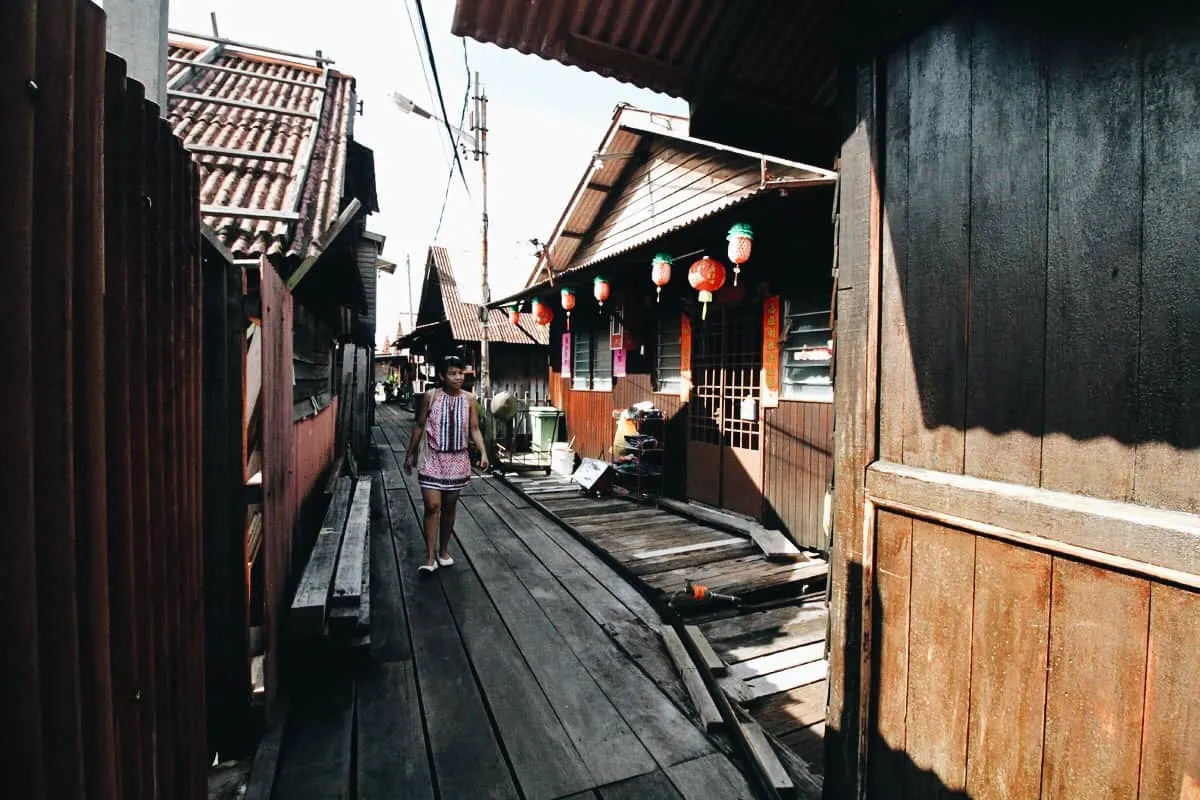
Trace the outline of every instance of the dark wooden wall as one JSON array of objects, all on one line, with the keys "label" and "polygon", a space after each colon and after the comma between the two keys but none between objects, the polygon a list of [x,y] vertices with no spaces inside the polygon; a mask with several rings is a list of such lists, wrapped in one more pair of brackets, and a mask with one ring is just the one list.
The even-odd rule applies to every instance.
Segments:
[{"label": "dark wooden wall", "polygon": [[1183,511],[1200,512],[1194,476],[1200,473],[1200,286],[1194,256],[1200,249],[1200,194],[1196,190],[1200,114],[1198,22],[1162,19],[1109,29],[1102,20],[1062,29],[1015,15],[961,13],[890,54],[885,67],[883,270],[880,457],[893,462]]},{"label": "dark wooden wall", "polygon": [[768,527],[777,527],[787,532],[798,545],[823,551],[828,549],[824,525],[825,496],[830,486],[833,441],[832,430],[832,404],[783,400],[777,408],[763,410],[764,499],[766,506],[764,524]]},{"label": "dark wooden wall", "polygon": [[5,256],[0,261],[0,357],[8,385],[1,419],[0,544],[0,701],[6,726],[0,760],[6,796],[32,798],[204,797],[206,767],[202,529],[201,310],[197,175],[189,156],[116,57],[105,57],[105,15],[93,3],[70,0],[0,3],[5,45],[0,51],[0,234]]},{"label": "dark wooden wall", "polygon": [[959,793],[972,797],[1186,797],[1200,786],[1200,683],[1182,676],[1199,659],[1200,553],[1197,476],[1200,470],[1200,294],[1195,254],[1200,251],[1200,139],[1200,14],[1163,14],[1152,4],[1118,20],[1100,13],[1065,21],[978,6],[957,11],[899,47],[845,74],[837,344],[835,535],[826,790],[831,798],[862,790],[874,798]]}]

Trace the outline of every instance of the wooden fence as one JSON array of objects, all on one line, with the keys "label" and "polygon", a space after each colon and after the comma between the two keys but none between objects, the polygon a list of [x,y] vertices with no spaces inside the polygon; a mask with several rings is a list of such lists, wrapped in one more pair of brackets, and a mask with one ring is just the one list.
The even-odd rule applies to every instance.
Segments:
[{"label": "wooden fence", "polygon": [[7,34],[0,55],[0,237],[5,253],[0,262],[0,360],[8,377],[4,415],[0,415],[0,507],[5,513],[0,545],[0,625],[8,638],[0,651],[0,698],[8,734],[0,757],[8,795],[25,798],[195,798],[204,791],[206,765],[202,578],[199,244],[196,174],[192,162],[137,83],[126,80],[122,61],[106,56],[104,14],[91,3],[74,0],[30,0],[0,4],[0,28]]}]

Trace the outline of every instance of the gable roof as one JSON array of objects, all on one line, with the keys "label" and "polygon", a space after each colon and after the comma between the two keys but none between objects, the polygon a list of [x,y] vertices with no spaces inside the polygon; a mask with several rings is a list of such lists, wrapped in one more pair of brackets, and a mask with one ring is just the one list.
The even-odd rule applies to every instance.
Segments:
[{"label": "gable roof", "polygon": [[168,122],[199,164],[201,177],[200,197],[202,218],[235,257],[284,256],[294,259],[317,254],[316,244],[332,227],[341,209],[353,115],[355,80],[329,68],[327,60],[315,56],[310,64],[262,55],[220,43],[200,44],[172,41],[168,52]]},{"label": "gable roof", "polygon": [[[422,314],[418,316],[418,324],[436,324],[438,320],[427,319],[432,314],[439,313],[449,324],[452,338],[459,341],[482,341],[483,325],[480,321],[480,305],[462,301],[448,251],[444,247],[433,245],[429,249],[420,306]],[[527,345],[549,345],[549,331],[542,326],[538,326],[529,315],[522,315],[518,325],[513,325],[507,313],[500,309],[493,308],[488,311],[487,330],[490,342]],[[440,301],[440,308],[435,307],[435,301]]]},{"label": "gable roof", "polygon": [[836,172],[690,137],[686,118],[620,106],[602,140],[527,281],[526,290],[538,285],[548,269],[556,275],[594,266],[771,190],[835,183]]}]

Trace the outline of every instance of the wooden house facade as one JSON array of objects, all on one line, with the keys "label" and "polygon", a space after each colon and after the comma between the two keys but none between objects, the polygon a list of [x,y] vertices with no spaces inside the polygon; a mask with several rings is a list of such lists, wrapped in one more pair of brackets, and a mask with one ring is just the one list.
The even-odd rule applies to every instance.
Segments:
[{"label": "wooden house facade", "polygon": [[223,385],[220,403],[238,405],[237,419],[214,413],[212,441],[239,441],[237,458],[219,459],[236,491],[235,507],[219,515],[228,528],[208,532],[213,556],[209,577],[217,585],[237,586],[212,603],[208,623],[222,649],[210,667],[211,693],[226,699],[226,713],[213,723],[213,749],[235,750],[245,735],[246,703],[257,702],[271,715],[280,682],[283,618],[314,534],[311,516],[323,512],[325,480],[349,431],[365,431],[367,422],[345,420],[368,416],[374,400],[370,378],[373,363],[375,274],[383,239],[366,231],[365,217],[377,209],[372,152],[352,139],[357,103],[354,77],[335,71],[326,57],[288,56],[214,38],[173,32],[168,52],[166,121],[200,168],[199,207],[210,262],[231,265],[234,277],[215,277],[213,292],[237,291],[214,328],[214,342],[226,341],[225,329],[240,330],[236,352],[223,355],[222,372],[240,372],[239,386]]},{"label": "wooden house facade", "polygon": [[582,12],[562,26],[551,9],[498,0],[457,5],[455,32],[559,60],[690,99],[694,133],[741,146],[770,139],[773,152],[839,167],[834,246],[836,269],[832,622],[824,788],[827,797],[1193,798],[1200,794],[1200,639],[1199,370],[1200,304],[1197,299],[1200,16],[1160,2],[1109,10],[1065,4],[911,2],[714,4],[709,13],[618,2],[619,27]]},{"label": "wooden house facade", "polygon": [[[690,138],[687,119],[620,106],[522,293],[496,303],[501,308],[521,307],[527,315],[534,300],[552,309],[550,391],[552,403],[566,412],[567,437],[581,456],[611,460],[616,427],[613,414],[640,402],[650,401],[665,414],[663,481],[665,494],[727,510],[781,528],[803,546],[825,550],[822,514],[830,476],[833,389],[831,383],[831,215],[834,175],[827,170]],[[705,308],[688,282],[688,267],[706,255],[719,260],[727,271],[724,285]],[[727,233],[735,223],[750,226],[752,254],[736,276],[727,254]],[[668,281],[657,287],[651,280],[651,262],[661,254],[673,260]],[[594,289],[597,279],[610,286],[610,297],[600,304]],[[562,292],[574,297],[569,330]]]},{"label": "wooden house facade", "polygon": [[396,349],[408,349],[412,359],[428,365],[424,380],[432,382],[437,360],[451,354],[461,356],[467,365],[468,381],[474,387],[479,375],[482,338],[486,324],[489,349],[490,388],[492,395],[507,391],[529,405],[544,403],[549,395],[547,377],[548,333],[526,316],[514,323],[508,314],[496,309],[487,312],[487,323],[481,322],[481,305],[462,301],[453,263],[446,248],[435,245],[428,250],[418,309],[413,330],[395,341]]}]

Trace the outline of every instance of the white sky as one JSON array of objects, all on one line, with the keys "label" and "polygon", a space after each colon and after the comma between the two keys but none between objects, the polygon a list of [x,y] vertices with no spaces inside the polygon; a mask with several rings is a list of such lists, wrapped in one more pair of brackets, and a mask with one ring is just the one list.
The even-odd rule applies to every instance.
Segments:
[{"label": "white sky", "polygon": [[[210,12],[215,11],[222,37],[297,52],[321,51],[335,61],[334,68],[355,76],[365,113],[355,119],[355,139],[374,150],[381,212],[368,219],[368,228],[387,237],[383,256],[399,265],[395,276],[379,275],[378,334],[391,337],[402,314],[407,328],[408,296],[404,266],[406,256],[411,258],[413,291],[419,292],[425,254],[437,226],[449,165],[449,139],[442,124],[397,110],[388,96],[397,91],[440,116],[436,95],[431,98],[421,66],[424,47],[418,50],[406,11],[406,2],[419,37],[421,27],[414,0],[170,0],[171,28],[210,34]],[[489,156],[490,280],[493,299],[519,289],[534,264],[532,238],[547,239],[609,124],[616,104],[624,102],[653,110],[687,115],[687,103],[570,67],[466,39],[470,69],[480,71],[488,97]],[[465,300],[479,298],[479,168],[468,156],[463,163],[471,189],[470,199],[456,174],[438,242],[450,249]],[[455,0],[423,0],[449,119],[457,124],[467,83],[461,39],[450,34]]]}]

